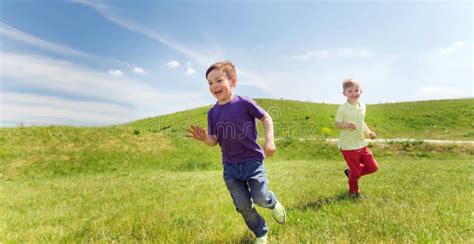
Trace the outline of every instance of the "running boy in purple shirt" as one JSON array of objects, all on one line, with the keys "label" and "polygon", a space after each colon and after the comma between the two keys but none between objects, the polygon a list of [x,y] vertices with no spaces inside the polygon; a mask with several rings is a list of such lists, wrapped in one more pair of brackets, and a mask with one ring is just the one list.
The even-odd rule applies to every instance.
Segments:
[{"label": "running boy in purple shirt", "polygon": [[[236,70],[233,64],[228,61],[214,63],[207,69],[206,76],[211,94],[217,99],[217,103],[208,111],[208,133],[203,128],[192,125],[189,131],[189,136],[201,141],[210,146],[220,145],[224,170],[223,174],[224,180],[238,212],[242,215],[248,227],[256,236],[256,243],[266,243],[268,227],[265,221],[253,206],[252,202],[258,206],[272,210],[272,216],[278,223],[283,224],[286,219],[286,211],[273,192],[269,191],[268,180],[263,160],[267,156],[272,156],[276,151],[273,135],[273,123],[270,115],[266,112],[252,99],[239,96],[234,93],[237,82]],[[256,123],[257,119],[261,121],[265,129],[265,142],[263,152],[257,142],[257,134]]]}]

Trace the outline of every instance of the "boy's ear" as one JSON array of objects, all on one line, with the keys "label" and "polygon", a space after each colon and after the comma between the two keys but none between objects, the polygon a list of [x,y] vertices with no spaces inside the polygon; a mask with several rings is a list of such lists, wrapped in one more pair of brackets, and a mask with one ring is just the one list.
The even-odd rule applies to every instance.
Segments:
[{"label": "boy's ear", "polygon": [[237,77],[232,77],[230,80],[231,86],[235,87],[237,83]]}]

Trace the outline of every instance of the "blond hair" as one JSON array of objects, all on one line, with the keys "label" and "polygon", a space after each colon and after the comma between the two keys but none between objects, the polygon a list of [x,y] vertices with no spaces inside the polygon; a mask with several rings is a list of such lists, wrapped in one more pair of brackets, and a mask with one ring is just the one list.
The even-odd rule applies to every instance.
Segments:
[{"label": "blond hair", "polygon": [[207,69],[206,74],[206,80],[208,77],[208,75],[212,70],[217,69],[221,71],[226,74],[229,79],[236,77],[236,70],[234,64],[230,61],[225,60],[225,61],[216,62]]},{"label": "blond hair", "polygon": [[353,78],[347,78],[343,80],[343,91],[347,90],[346,89],[351,87],[354,86],[360,87],[360,85],[359,81]]}]

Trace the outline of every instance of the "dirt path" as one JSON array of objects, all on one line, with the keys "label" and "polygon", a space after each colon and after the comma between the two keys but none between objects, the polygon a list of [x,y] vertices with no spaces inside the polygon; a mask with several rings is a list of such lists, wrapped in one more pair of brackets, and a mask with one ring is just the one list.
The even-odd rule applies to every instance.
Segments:
[{"label": "dirt path", "polygon": [[[366,140],[369,142],[383,143],[396,142],[402,142],[409,141],[411,142],[422,141],[426,143],[443,144],[473,144],[474,146],[474,141],[453,140],[444,140],[424,139],[416,139],[398,138],[392,138],[388,139],[384,139]],[[337,142],[338,139],[327,139],[327,141],[333,142]]]}]

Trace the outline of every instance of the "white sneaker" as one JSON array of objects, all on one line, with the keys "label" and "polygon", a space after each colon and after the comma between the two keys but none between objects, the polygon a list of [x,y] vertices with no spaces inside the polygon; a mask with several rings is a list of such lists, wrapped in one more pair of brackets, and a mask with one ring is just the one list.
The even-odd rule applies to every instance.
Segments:
[{"label": "white sneaker", "polygon": [[275,206],[272,210],[272,216],[274,220],[280,224],[281,224],[285,223],[286,219],[286,211],[283,205],[278,201],[277,202]]},{"label": "white sneaker", "polygon": [[259,237],[256,238],[254,243],[257,244],[266,244],[267,242],[267,236],[268,238],[267,234],[263,235],[265,236]]}]

